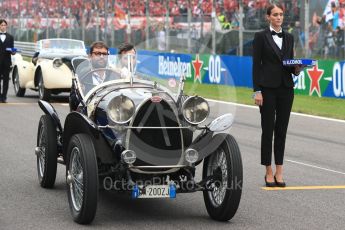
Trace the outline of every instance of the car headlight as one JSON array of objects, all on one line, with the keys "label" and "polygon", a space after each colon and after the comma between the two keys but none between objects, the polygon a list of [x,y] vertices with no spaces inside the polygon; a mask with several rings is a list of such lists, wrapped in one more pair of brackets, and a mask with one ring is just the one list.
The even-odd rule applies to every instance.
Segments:
[{"label": "car headlight", "polygon": [[59,68],[63,63],[61,59],[59,58],[55,58],[53,61],[53,67],[55,68]]},{"label": "car headlight", "polygon": [[123,95],[118,95],[120,96],[115,97],[112,99],[110,101],[107,108],[107,113],[110,119],[114,122],[118,124],[122,124],[126,123],[131,119],[134,114],[135,110],[135,105],[133,101],[128,97]]},{"label": "car headlight", "polygon": [[182,107],[182,112],[184,117],[187,121],[188,122],[194,125],[200,124],[206,120],[210,112],[208,103],[207,102],[204,98],[197,96],[196,96],[188,98],[183,104]]}]

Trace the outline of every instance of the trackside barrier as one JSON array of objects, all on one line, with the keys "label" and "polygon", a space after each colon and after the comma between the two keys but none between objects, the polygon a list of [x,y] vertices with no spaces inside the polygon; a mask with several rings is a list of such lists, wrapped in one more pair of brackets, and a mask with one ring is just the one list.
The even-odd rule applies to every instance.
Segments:
[{"label": "trackside barrier", "polygon": [[24,56],[33,56],[33,55],[35,51],[35,43],[27,42],[21,42],[15,41],[14,43],[14,47],[18,49],[19,51],[20,49],[21,54]]}]

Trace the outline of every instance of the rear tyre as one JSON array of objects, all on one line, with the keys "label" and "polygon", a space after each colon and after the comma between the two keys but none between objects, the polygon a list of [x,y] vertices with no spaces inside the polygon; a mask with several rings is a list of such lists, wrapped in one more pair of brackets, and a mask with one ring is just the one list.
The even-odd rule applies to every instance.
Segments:
[{"label": "rear tyre", "polygon": [[220,221],[229,221],[235,214],[239,205],[241,197],[243,180],[243,169],[240,151],[236,140],[230,135],[223,135],[224,140],[214,153],[210,155],[204,160],[203,171],[203,179],[216,173],[218,174],[221,179],[212,183],[209,191],[203,191],[204,200],[208,214],[213,219]]},{"label": "rear tyre", "polygon": [[42,115],[39,122],[37,138],[37,148],[36,146],[37,163],[38,179],[41,187],[46,188],[52,188],[54,185],[56,177],[57,165],[57,158],[58,154],[57,145],[57,133],[56,128],[51,117],[47,115]]},{"label": "rear tyre", "polygon": [[18,97],[23,97],[25,93],[26,89],[25,88],[21,88],[19,82],[19,74],[17,69],[15,68],[13,71],[13,82],[15,94]]},{"label": "rear tyre", "polygon": [[91,138],[85,134],[75,134],[72,138],[69,144],[67,154],[68,158],[66,166],[66,178],[68,189],[67,189],[69,204],[74,221],[80,224],[88,224],[92,222],[96,214],[98,197],[98,171],[96,154],[93,143]]},{"label": "rear tyre", "polygon": [[38,79],[39,77],[38,89],[39,95],[39,99],[49,102],[49,100],[51,96],[51,90],[46,88],[45,88],[43,76],[41,71],[39,71],[38,75],[39,73]]}]

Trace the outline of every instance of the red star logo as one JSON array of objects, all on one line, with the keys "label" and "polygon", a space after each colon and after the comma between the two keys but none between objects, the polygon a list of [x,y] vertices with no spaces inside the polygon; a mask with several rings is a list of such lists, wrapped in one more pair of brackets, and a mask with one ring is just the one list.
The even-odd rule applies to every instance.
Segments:
[{"label": "red star logo", "polygon": [[199,58],[199,56],[197,53],[196,58],[192,63],[194,70],[194,83],[198,79],[201,84],[201,68],[203,64],[203,60],[202,62]]},{"label": "red star logo", "polygon": [[320,86],[320,81],[322,76],[324,72],[324,70],[318,69],[318,66],[316,65],[311,69],[307,69],[308,75],[310,79],[311,83],[310,84],[310,90],[309,95],[313,95],[312,94],[315,90],[320,98],[321,97]]}]

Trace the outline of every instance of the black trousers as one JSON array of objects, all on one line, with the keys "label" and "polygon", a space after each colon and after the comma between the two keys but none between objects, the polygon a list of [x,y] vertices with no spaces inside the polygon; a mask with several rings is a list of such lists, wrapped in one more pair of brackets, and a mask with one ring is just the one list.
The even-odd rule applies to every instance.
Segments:
[{"label": "black trousers", "polygon": [[0,95],[1,99],[7,99],[7,93],[9,85],[9,74],[10,70],[4,69],[2,70],[0,70]]},{"label": "black trousers", "polygon": [[290,115],[294,97],[294,89],[282,86],[278,88],[262,88],[263,104],[260,108],[262,133],[261,140],[261,164],[267,166],[271,165],[272,157],[272,145],[273,133],[274,135],[274,157],[276,165],[282,165],[284,156],[286,136]]}]

